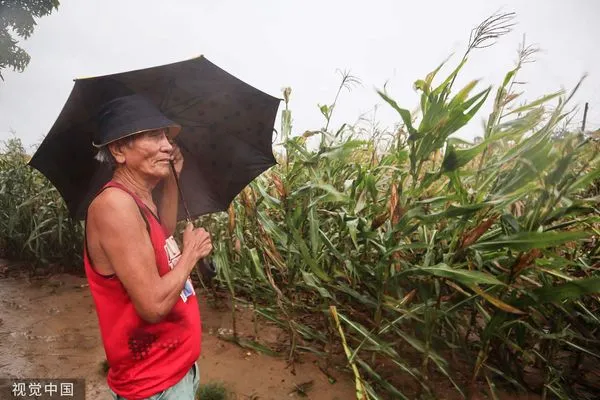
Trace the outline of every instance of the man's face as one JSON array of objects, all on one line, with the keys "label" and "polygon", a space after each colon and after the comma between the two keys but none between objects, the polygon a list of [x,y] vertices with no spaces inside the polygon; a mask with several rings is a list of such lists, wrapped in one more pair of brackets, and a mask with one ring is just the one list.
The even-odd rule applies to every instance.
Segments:
[{"label": "man's face", "polygon": [[171,144],[167,129],[159,129],[138,134],[134,136],[132,140],[121,148],[125,166],[136,173],[144,175],[150,178],[162,179],[170,174],[170,163],[173,147]]}]

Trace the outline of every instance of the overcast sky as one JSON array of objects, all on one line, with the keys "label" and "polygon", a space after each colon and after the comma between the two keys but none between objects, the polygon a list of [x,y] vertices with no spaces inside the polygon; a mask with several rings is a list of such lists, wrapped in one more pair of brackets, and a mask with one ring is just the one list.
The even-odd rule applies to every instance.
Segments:
[{"label": "overcast sky", "polygon": [[[340,82],[336,69],[349,70],[362,81],[362,86],[342,94],[331,127],[335,128],[344,122],[354,122],[362,114],[377,120],[382,128],[393,126],[399,117],[377,96],[375,90],[388,82],[388,90],[401,106],[413,109],[419,100],[412,86],[451,54],[456,53],[448,65],[454,66],[465,49],[471,28],[497,10],[516,12],[518,26],[493,47],[473,53],[458,83],[481,78],[481,87],[498,84],[504,75],[514,64],[518,46],[525,33],[528,44],[538,44],[542,49],[535,63],[527,65],[520,79],[528,82],[525,91],[528,100],[561,88],[571,89],[585,72],[589,74],[575,100],[579,105],[589,101],[588,128],[600,128],[600,52],[597,45],[600,34],[600,2],[593,0],[553,0],[519,1],[505,0],[403,1],[399,0],[341,1],[222,0],[216,1],[186,0],[62,0],[59,10],[40,20],[33,36],[21,44],[33,58],[24,73],[4,72],[5,81],[0,83],[0,140],[5,140],[13,129],[27,147],[39,143],[51,127],[69,94],[75,78],[100,75],[174,62],[202,54],[217,65],[252,85],[280,98],[283,86],[292,86],[291,108],[293,112],[294,134],[322,127],[323,123],[317,104],[331,102]],[[468,138],[481,134],[481,121],[489,111],[489,105],[460,135]],[[583,111],[574,118],[580,125]]]}]

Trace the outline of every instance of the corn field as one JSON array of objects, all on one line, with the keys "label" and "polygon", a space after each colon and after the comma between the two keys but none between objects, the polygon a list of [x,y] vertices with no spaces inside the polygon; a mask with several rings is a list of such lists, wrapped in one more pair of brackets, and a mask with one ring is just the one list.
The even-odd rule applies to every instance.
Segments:
[{"label": "corn field", "polygon": [[30,158],[19,139],[15,138],[8,140],[0,157],[0,250],[0,256],[16,260],[32,262],[39,265],[60,265],[68,268],[81,270],[83,225],[71,219],[66,205],[53,185],[42,175],[26,165]]},{"label": "corn field", "polygon": [[[326,120],[325,128],[292,136],[292,114],[288,106],[290,91],[286,89],[281,131],[283,139],[278,165],[259,177],[236,198],[227,212],[204,217],[197,221],[212,232],[218,286],[230,293],[231,302],[247,301],[258,319],[280,326],[290,338],[283,351],[291,363],[300,352],[314,352],[329,366],[344,364],[355,379],[357,399],[441,399],[438,382],[445,381],[459,397],[498,399],[500,391],[536,392],[543,399],[592,399],[600,388],[594,367],[600,357],[600,277],[598,199],[598,143],[582,133],[564,130],[573,93],[560,91],[527,103],[517,89],[519,73],[533,55],[535,48],[522,46],[517,64],[496,87],[481,88],[476,80],[456,89],[455,83],[471,53],[509,30],[512,15],[506,14],[490,18],[475,29],[464,57],[440,79],[447,62],[413,84],[421,95],[417,113],[400,106],[384,88],[377,94],[398,113],[399,126],[390,136],[366,135],[354,126],[344,125],[335,130],[328,129],[335,103],[320,108]],[[45,263],[80,265],[82,224],[71,221],[56,189],[26,164],[27,157],[17,141],[11,141],[0,159],[1,242],[11,257]],[[472,143],[452,136],[479,114],[486,101],[493,105],[480,139]],[[344,75],[340,90],[356,82],[352,76]],[[313,138],[319,142],[315,149],[308,145]]]}]

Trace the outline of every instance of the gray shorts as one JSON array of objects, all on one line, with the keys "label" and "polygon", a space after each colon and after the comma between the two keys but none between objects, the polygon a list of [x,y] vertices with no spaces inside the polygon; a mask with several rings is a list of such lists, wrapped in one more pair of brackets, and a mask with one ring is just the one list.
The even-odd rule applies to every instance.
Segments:
[{"label": "gray shorts", "polygon": [[[196,362],[184,377],[177,383],[171,387],[146,399],[147,400],[194,400],[199,386],[199,368],[197,362]],[[111,395],[113,400],[127,400],[123,397],[118,395],[109,389]]]}]

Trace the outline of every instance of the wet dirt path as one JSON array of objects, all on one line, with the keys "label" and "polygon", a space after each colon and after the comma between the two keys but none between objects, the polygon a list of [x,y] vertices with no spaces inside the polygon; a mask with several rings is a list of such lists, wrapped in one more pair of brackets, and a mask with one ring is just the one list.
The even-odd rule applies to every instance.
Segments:
[{"label": "wet dirt path", "polygon": [[[93,303],[85,278],[62,274],[43,279],[11,278],[0,278],[0,378],[86,378],[87,400],[109,399],[102,367],[104,356]],[[229,312],[216,310],[207,305],[204,296],[200,295],[203,324],[203,351],[199,360],[201,383],[221,381],[233,394],[235,400],[266,400],[297,399],[347,400],[355,398],[353,383],[349,376],[334,372],[337,382],[332,385],[310,357],[302,355],[302,362],[296,364],[296,375],[292,374],[285,361],[242,348],[215,337],[217,331],[231,327]],[[307,397],[302,397],[293,391],[293,387],[309,381],[314,381]]]}]

